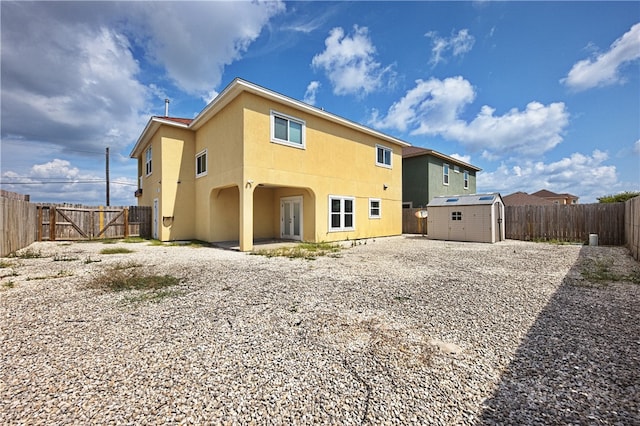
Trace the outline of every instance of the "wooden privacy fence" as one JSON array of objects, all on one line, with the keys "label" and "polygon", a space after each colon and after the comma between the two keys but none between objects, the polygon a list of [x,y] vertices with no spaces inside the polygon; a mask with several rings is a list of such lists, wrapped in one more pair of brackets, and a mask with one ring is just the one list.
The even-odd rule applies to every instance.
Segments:
[{"label": "wooden privacy fence", "polygon": [[18,194],[3,190],[0,190],[0,256],[5,256],[27,246],[36,240],[36,228],[37,212],[36,205],[29,202],[29,196]]},{"label": "wooden privacy fence", "polygon": [[416,212],[426,210],[426,208],[403,208],[402,211],[402,233],[409,234],[420,234],[427,235],[427,218],[420,218],[416,217]]},{"label": "wooden privacy fence", "polygon": [[601,203],[599,204],[552,205],[505,206],[505,230],[507,239],[528,240],[556,240],[563,241],[588,242],[590,234],[598,234],[598,244],[605,245],[625,245],[625,203]]},{"label": "wooden privacy fence", "polygon": [[132,236],[139,236],[147,238],[150,236],[151,208],[143,206],[119,207],[75,207],[52,205],[37,205],[37,241],[110,239],[115,238],[126,238]]},{"label": "wooden privacy fence", "polygon": [[640,260],[640,196],[638,196],[625,202],[625,233],[628,247],[632,255],[636,260]]}]

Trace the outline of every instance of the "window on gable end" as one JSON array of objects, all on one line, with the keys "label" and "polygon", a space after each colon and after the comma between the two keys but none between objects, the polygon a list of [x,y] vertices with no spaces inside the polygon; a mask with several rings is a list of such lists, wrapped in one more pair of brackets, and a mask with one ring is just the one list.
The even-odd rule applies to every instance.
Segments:
[{"label": "window on gable end", "polygon": [[150,147],[146,150],[145,157],[145,173],[148,177],[152,172],[152,148]]},{"label": "window on gable end", "polygon": [[376,145],[376,165],[391,168],[392,166],[392,151],[390,148],[380,145]]},{"label": "window on gable end", "polygon": [[197,154],[196,157],[196,177],[206,176],[208,168],[207,163],[207,150],[205,149]]},{"label": "window on gable end", "polygon": [[305,121],[273,111],[271,111],[271,141],[277,143],[304,149],[305,147]]}]

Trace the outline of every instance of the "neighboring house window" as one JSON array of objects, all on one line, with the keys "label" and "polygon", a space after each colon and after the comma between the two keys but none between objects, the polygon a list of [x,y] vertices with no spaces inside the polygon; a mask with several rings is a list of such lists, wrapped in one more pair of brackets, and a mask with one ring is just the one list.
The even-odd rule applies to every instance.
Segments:
[{"label": "neighboring house window", "polygon": [[272,111],[271,114],[271,141],[277,143],[284,144],[300,148],[305,148],[305,121]]},{"label": "neighboring house window", "polygon": [[403,209],[407,208],[411,208],[413,207],[413,203],[412,201],[410,202],[402,202],[402,207]]},{"label": "neighboring house window", "polygon": [[355,199],[352,197],[329,196],[329,201],[330,231],[335,231],[354,230],[354,205]]},{"label": "neighboring house window", "polygon": [[152,172],[152,148],[150,147],[146,150],[145,159],[146,157],[145,163],[145,167],[146,175],[150,175]]},{"label": "neighboring house window", "polygon": [[455,212],[451,212],[451,220],[456,221],[461,221],[462,219],[462,212],[458,211],[453,211]]},{"label": "neighboring house window", "polygon": [[450,173],[449,165],[447,164],[443,164],[443,185],[449,185],[449,171]]},{"label": "neighboring house window", "polygon": [[376,145],[376,165],[391,168],[392,151],[390,148],[380,145]]},{"label": "neighboring house window", "polygon": [[196,155],[196,177],[200,177],[206,175],[207,173],[207,150],[205,149]]},{"label": "neighboring house window", "polygon": [[469,187],[469,172],[466,170],[465,169],[463,173],[464,185],[464,189],[468,189]]},{"label": "neighboring house window", "polygon": [[376,199],[370,198],[369,201],[369,218],[374,219],[380,218],[381,216],[381,201],[380,199]]}]

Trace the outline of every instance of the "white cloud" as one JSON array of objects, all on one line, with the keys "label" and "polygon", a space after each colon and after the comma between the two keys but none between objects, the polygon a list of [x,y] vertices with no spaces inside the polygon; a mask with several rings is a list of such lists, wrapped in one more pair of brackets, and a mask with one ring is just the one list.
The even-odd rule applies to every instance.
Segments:
[{"label": "white cloud", "polygon": [[614,84],[624,82],[624,77],[619,73],[624,64],[640,59],[640,23],[632,26],[630,30],[621,37],[613,42],[607,52],[599,54],[593,58],[582,60],[576,63],[569,72],[566,78],[562,79],[561,82],[576,90],[584,90],[596,87]]},{"label": "white cloud", "polygon": [[544,189],[559,193],[570,193],[579,197],[581,202],[594,202],[598,197],[609,193],[620,186],[617,179],[617,171],[615,166],[604,164],[608,159],[608,154],[602,151],[596,150],[589,155],[574,153],[555,162],[547,163],[540,161],[522,161],[513,159],[502,163],[496,170],[491,172],[485,171],[479,174],[477,180],[478,192],[497,191],[505,195],[518,191],[523,191],[529,193]]},{"label": "white cloud", "polygon": [[[104,27],[95,28],[71,24],[42,28],[36,18],[34,23],[26,22],[26,28],[39,42],[33,43],[22,37],[21,32],[26,29],[11,26],[3,30],[2,57],[3,68],[2,109],[2,136],[16,135],[28,141],[44,141],[64,146],[68,149],[97,150],[107,146],[121,148],[128,144],[144,123],[143,113],[150,91],[136,79],[139,67],[131,52],[128,40],[120,34]],[[38,125],[25,125],[25,123],[38,123]]]},{"label": "white cloud", "polygon": [[489,157],[496,154],[516,153],[522,155],[533,156],[550,150],[562,141],[562,133],[568,124],[569,115],[563,103],[552,103],[546,106],[538,102],[530,102],[524,111],[513,109],[503,115],[495,116],[495,109],[485,105],[471,122],[460,119],[461,112],[475,100],[475,90],[468,81],[459,76],[440,80],[434,78],[427,81],[418,80],[415,87],[407,92],[403,98],[391,106],[385,116],[381,118],[375,112],[370,124],[378,128],[390,128],[416,135],[439,135],[451,140],[458,141],[471,150],[476,151],[484,150],[483,157]]},{"label": "white cloud", "polygon": [[[37,202],[41,201],[91,204],[95,205],[106,204],[106,181],[104,175],[97,175],[90,171],[84,171],[73,165],[70,161],[61,159],[54,159],[47,162],[33,165],[25,175],[21,175],[13,171],[2,172],[3,188],[17,193],[29,193],[32,201]],[[118,204],[131,205],[135,203],[133,192],[136,184],[135,179],[124,177],[111,177],[110,192],[110,199]],[[9,182],[19,183],[13,185]]]},{"label": "white cloud", "polygon": [[640,155],[640,140],[637,140],[634,144],[633,151],[636,155]]},{"label": "white cloud", "polygon": [[209,101],[212,89],[220,84],[224,67],[239,59],[253,41],[257,39],[269,19],[286,9],[283,2],[216,2],[144,2],[135,4],[139,9],[134,25],[139,25],[142,29],[132,26],[130,30],[142,37],[142,43],[146,45],[150,56],[164,67],[169,77],[180,88],[188,93],[199,96]]},{"label": "white cloud", "polygon": [[436,31],[430,31],[424,35],[432,39],[432,55],[430,61],[434,66],[445,60],[444,56],[449,50],[454,57],[462,56],[472,50],[476,38],[469,34],[469,29],[462,29],[448,38],[440,37]]},{"label": "white cloud", "polygon": [[450,154],[451,158],[452,157],[468,164],[471,164],[471,156],[469,155],[463,155],[456,153]]},{"label": "white cloud", "polygon": [[366,27],[359,27],[355,25],[352,34],[346,35],[343,29],[339,27],[332,29],[325,41],[325,50],[312,58],[312,67],[323,69],[327,77],[333,85],[333,93],[337,95],[360,94],[368,94],[380,88],[384,83],[385,76],[392,73],[392,66],[383,67],[380,63],[375,61],[376,50],[370,38]]},{"label": "white cloud", "polygon": [[308,84],[304,97],[304,102],[307,103],[311,105],[315,105],[316,101],[316,96],[317,92],[321,85],[320,82],[316,81],[312,81]]},{"label": "white cloud", "polygon": [[433,78],[427,81],[417,80],[414,88],[408,91],[406,95],[390,107],[385,117],[381,119],[373,118],[369,124],[379,128],[392,128],[403,132],[409,131],[413,134],[436,134],[444,131],[455,123],[459,114],[465,106],[473,101],[475,97],[475,91],[468,81],[459,76],[440,80]]}]

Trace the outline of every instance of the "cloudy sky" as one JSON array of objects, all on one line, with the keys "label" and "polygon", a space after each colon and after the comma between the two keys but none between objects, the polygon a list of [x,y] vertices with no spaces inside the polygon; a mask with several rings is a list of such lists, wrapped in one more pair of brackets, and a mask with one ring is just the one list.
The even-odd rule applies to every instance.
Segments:
[{"label": "cloudy sky", "polygon": [[170,115],[192,118],[237,76],[420,146],[458,157],[483,169],[477,179],[478,192],[534,192],[540,189],[576,194],[583,203],[596,201],[596,197],[640,188],[640,3],[634,2],[218,2],[1,2],[1,188],[30,195],[33,202],[105,203],[105,148],[110,147],[111,205],[135,205],[137,163],[128,155],[151,115],[164,115],[164,98],[170,98]]}]

